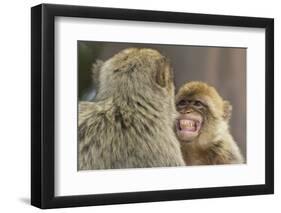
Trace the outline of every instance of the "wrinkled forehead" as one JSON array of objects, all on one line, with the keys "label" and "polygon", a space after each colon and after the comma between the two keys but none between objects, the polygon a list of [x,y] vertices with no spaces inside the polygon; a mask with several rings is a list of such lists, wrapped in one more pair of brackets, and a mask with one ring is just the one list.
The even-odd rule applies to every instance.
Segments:
[{"label": "wrinkled forehead", "polygon": [[180,89],[176,97],[176,101],[179,101],[183,99],[192,100],[198,100],[206,104],[213,102],[214,104],[218,106],[222,105],[223,101],[222,99],[214,89],[210,87],[206,87],[202,88],[198,87],[191,87],[185,86]]}]

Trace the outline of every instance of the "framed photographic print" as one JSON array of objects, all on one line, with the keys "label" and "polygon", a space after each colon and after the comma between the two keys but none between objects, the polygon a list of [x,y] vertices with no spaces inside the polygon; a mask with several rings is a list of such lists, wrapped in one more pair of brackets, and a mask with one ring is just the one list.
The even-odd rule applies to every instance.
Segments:
[{"label": "framed photographic print", "polygon": [[43,4],[31,8],[32,110],[31,171],[31,204],[40,208],[52,208],[190,199],[267,194],[274,193],[274,20],[269,18],[244,17],[170,12]]}]

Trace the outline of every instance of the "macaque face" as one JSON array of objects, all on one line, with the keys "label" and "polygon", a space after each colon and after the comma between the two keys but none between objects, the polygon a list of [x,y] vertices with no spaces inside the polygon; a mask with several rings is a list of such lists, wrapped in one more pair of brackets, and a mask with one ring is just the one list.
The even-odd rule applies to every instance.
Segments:
[{"label": "macaque face", "polygon": [[202,101],[194,99],[183,98],[183,99],[178,100],[176,104],[176,108],[177,110],[180,114],[176,121],[176,132],[179,139],[180,140],[184,142],[190,142],[199,136],[201,130],[204,124],[204,111],[205,113],[207,107]]}]

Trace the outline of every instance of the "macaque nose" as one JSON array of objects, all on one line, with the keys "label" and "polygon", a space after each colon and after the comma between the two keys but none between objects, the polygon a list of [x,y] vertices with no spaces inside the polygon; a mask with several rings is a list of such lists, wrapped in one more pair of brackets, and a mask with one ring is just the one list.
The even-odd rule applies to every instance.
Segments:
[{"label": "macaque nose", "polygon": [[190,113],[194,111],[192,109],[188,109],[184,112],[186,113]]}]

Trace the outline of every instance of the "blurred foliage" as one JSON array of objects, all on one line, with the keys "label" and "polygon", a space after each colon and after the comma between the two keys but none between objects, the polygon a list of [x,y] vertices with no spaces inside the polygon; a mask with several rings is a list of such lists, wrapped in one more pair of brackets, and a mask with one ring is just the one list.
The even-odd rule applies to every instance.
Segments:
[{"label": "blurred foliage", "polygon": [[92,76],[91,69],[92,65],[96,60],[103,48],[103,44],[101,43],[90,42],[84,41],[78,41],[78,96],[79,100],[85,99],[82,96],[93,90]]}]

